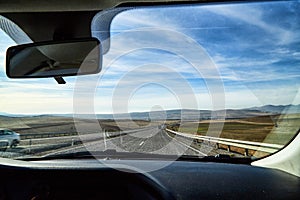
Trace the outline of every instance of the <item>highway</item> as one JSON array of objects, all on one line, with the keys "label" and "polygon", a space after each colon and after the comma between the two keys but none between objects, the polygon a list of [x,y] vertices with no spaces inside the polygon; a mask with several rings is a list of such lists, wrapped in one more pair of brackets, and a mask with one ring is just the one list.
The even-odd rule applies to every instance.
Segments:
[{"label": "highway", "polygon": [[224,150],[212,148],[215,146],[205,142],[200,145],[193,144],[193,138],[175,137],[166,131],[155,126],[152,127],[149,127],[132,130],[128,130],[119,132],[104,132],[75,136],[69,136],[45,138],[27,139],[21,140],[20,145],[13,149],[9,148],[4,151],[0,152],[0,157],[10,157],[12,158],[17,157],[44,156],[55,155],[59,154],[70,153],[81,151],[104,151],[110,149],[114,149],[119,152],[136,152],[152,154],[172,155],[176,155],[180,156],[184,154],[189,155],[206,156],[208,151],[210,155],[215,155],[221,153],[226,153]]},{"label": "highway", "polygon": [[120,152],[133,152],[161,154],[174,155],[180,155],[184,154],[204,156],[207,155],[198,150],[189,146],[192,141],[183,138],[179,139],[175,139],[168,134],[163,130],[156,127],[143,128],[145,129],[132,130],[129,132],[125,132],[126,134],[111,138],[110,139],[110,135],[114,135],[117,133],[103,133],[97,136],[99,137],[93,141],[90,140],[86,142],[83,142],[84,146],[76,146],[69,148],[60,150],[55,152],[51,152],[51,153],[47,155],[53,155],[63,153],[69,153],[88,150],[91,151],[103,151],[109,149],[115,149]]}]

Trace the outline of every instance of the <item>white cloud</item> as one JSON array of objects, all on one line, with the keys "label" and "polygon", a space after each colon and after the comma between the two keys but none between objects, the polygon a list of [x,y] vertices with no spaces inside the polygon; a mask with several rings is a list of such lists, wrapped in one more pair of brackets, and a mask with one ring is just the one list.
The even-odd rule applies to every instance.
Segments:
[{"label": "white cloud", "polygon": [[165,28],[170,28],[174,29],[174,27],[177,27],[176,22],[176,21],[167,18],[167,16],[163,16],[161,15],[163,10],[155,9],[132,9],[123,12],[117,15],[113,20],[111,26],[111,31],[124,31],[124,30],[140,28],[151,27],[152,29],[156,28],[161,29],[162,27]]},{"label": "white cloud", "polygon": [[11,92],[11,90],[5,90],[1,87],[0,93],[7,92],[0,96],[1,112],[16,113],[16,114],[20,113],[24,113],[28,114],[37,113],[68,113],[72,111],[72,96],[68,95],[64,95],[63,93],[48,93],[32,92],[28,93],[27,91],[19,92]]},{"label": "white cloud", "polygon": [[[151,110],[152,106],[159,105],[165,109],[186,108],[197,109],[213,109],[212,97],[218,98],[219,106],[224,102],[227,108],[240,108],[270,104],[289,104],[292,100],[297,101],[295,85],[285,85],[262,88],[256,86],[251,88],[251,83],[262,80],[269,81],[280,79],[295,79],[299,78],[299,73],[281,73],[271,68],[264,68],[264,70],[250,69],[260,66],[270,66],[279,61],[288,54],[298,56],[299,52],[283,47],[275,48],[269,53],[275,56],[266,58],[242,58],[237,55],[229,57],[230,51],[223,54],[215,54],[212,59],[204,48],[192,38],[174,30],[183,30],[179,25],[167,20],[162,20],[152,15],[132,15],[125,12],[115,19],[114,30],[133,28],[122,33],[114,35],[111,39],[111,49],[104,57],[104,64],[102,72],[98,75],[86,76],[75,78],[67,78],[67,85],[57,85],[55,81],[50,79],[36,80],[22,80],[14,81],[3,77],[0,86],[0,97],[1,111],[15,113],[71,113],[73,109],[74,94],[82,108],[87,110],[94,105],[89,104],[93,99],[96,113],[122,112],[126,107],[131,111]],[[279,44],[288,44],[297,38],[294,33],[280,27],[268,24],[264,20],[261,10],[247,9],[242,11],[230,6],[220,7],[213,6],[210,11],[259,28],[270,34]],[[0,50],[0,61],[4,60],[4,50]],[[220,79],[225,81],[225,94],[222,90],[223,83]],[[147,83],[157,84],[156,86],[146,86]],[[158,84],[165,89],[157,89]],[[141,27],[152,27],[147,29],[141,29]],[[0,41],[4,36],[0,36]],[[225,95],[225,100],[221,98]]]},{"label": "white cloud", "polygon": [[268,11],[262,8],[255,8],[255,6],[250,6],[247,3],[244,7],[241,3],[241,5],[225,6],[208,6],[205,8],[209,11],[219,15],[223,15],[224,17],[231,18],[236,19],[234,20],[242,21],[250,25],[253,25],[258,27],[270,34],[275,38],[276,38],[278,43],[282,45],[291,44],[289,43],[293,42],[296,38],[299,39],[299,36],[291,31],[275,25],[273,24],[268,23],[264,21],[263,16]]}]

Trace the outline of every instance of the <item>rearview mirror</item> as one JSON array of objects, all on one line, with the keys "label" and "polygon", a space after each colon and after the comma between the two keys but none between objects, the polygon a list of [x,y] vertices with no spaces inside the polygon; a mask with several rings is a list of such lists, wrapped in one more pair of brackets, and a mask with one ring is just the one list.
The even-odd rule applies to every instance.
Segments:
[{"label": "rearview mirror", "polygon": [[101,72],[101,62],[100,42],[94,38],[87,39],[78,39],[70,41],[54,41],[33,43],[15,46],[8,48],[6,56],[6,73],[9,78],[34,78],[57,77],[91,74],[95,74]]}]

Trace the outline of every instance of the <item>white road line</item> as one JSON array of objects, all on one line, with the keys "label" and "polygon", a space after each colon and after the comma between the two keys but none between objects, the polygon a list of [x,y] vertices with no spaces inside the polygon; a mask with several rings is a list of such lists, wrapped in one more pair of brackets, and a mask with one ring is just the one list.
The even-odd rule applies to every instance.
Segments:
[{"label": "white road line", "polygon": [[105,151],[107,148],[106,137],[106,133],[104,131],[103,133],[103,138]]},{"label": "white road line", "polygon": [[167,134],[167,132],[165,132],[167,136],[173,139],[178,143],[196,152],[199,154],[204,155],[202,156],[206,156],[208,155],[204,153],[186,144],[180,141],[175,138],[172,137]]},{"label": "white road line", "polygon": [[86,147],[82,145],[74,147],[73,147],[66,149],[64,149],[57,151],[42,155],[42,157],[45,157],[54,155],[62,153],[69,151],[75,150],[78,149]]},{"label": "white road line", "polygon": [[91,142],[83,144],[85,145],[80,144],[80,145],[73,147],[75,146],[68,148],[68,147],[64,149],[56,151],[43,155],[41,156],[44,157],[45,157],[58,154],[70,151],[72,151],[82,148],[86,148],[86,145],[89,144],[93,144],[98,142],[100,141],[93,141]]},{"label": "white road line", "polygon": [[[88,152],[89,151],[86,146],[89,145],[97,144],[100,142],[98,141],[93,141],[89,142],[85,142],[82,144],[81,144],[71,147],[68,148],[68,147],[64,149],[57,151],[46,154],[42,156],[42,157],[54,155],[70,151],[73,151],[81,148],[85,148]],[[111,139],[106,139],[106,143],[110,141],[111,140],[116,139],[114,138],[109,138]],[[105,148],[106,150],[106,147]]]}]

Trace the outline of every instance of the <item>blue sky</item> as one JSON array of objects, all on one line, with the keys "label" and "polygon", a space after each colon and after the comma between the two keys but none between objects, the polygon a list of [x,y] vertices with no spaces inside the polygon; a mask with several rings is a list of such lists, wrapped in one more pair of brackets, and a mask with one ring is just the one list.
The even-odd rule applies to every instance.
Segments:
[{"label": "blue sky", "polygon": [[[110,51],[104,55],[102,72],[98,75],[77,78],[66,78],[67,85],[57,85],[53,79],[36,80],[10,80],[5,77],[4,68],[4,50],[14,43],[0,31],[0,72],[1,112],[18,113],[72,113],[74,108],[73,101],[73,92],[79,84],[84,87],[95,87],[91,94],[78,95],[82,98],[94,98],[95,113],[146,111],[158,108],[167,109],[187,108],[196,109],[231,108],[243,108],[268,104],[280,105],[285,104],[300,104],[300,98],[300,7],[298,2],[275,2],[277,3],[246,4],[184,7],[135,9],[124,12],[115,17],[111,26],[112,35]],[[93,35],[98,35],[99,24],[92,24]]]}]

